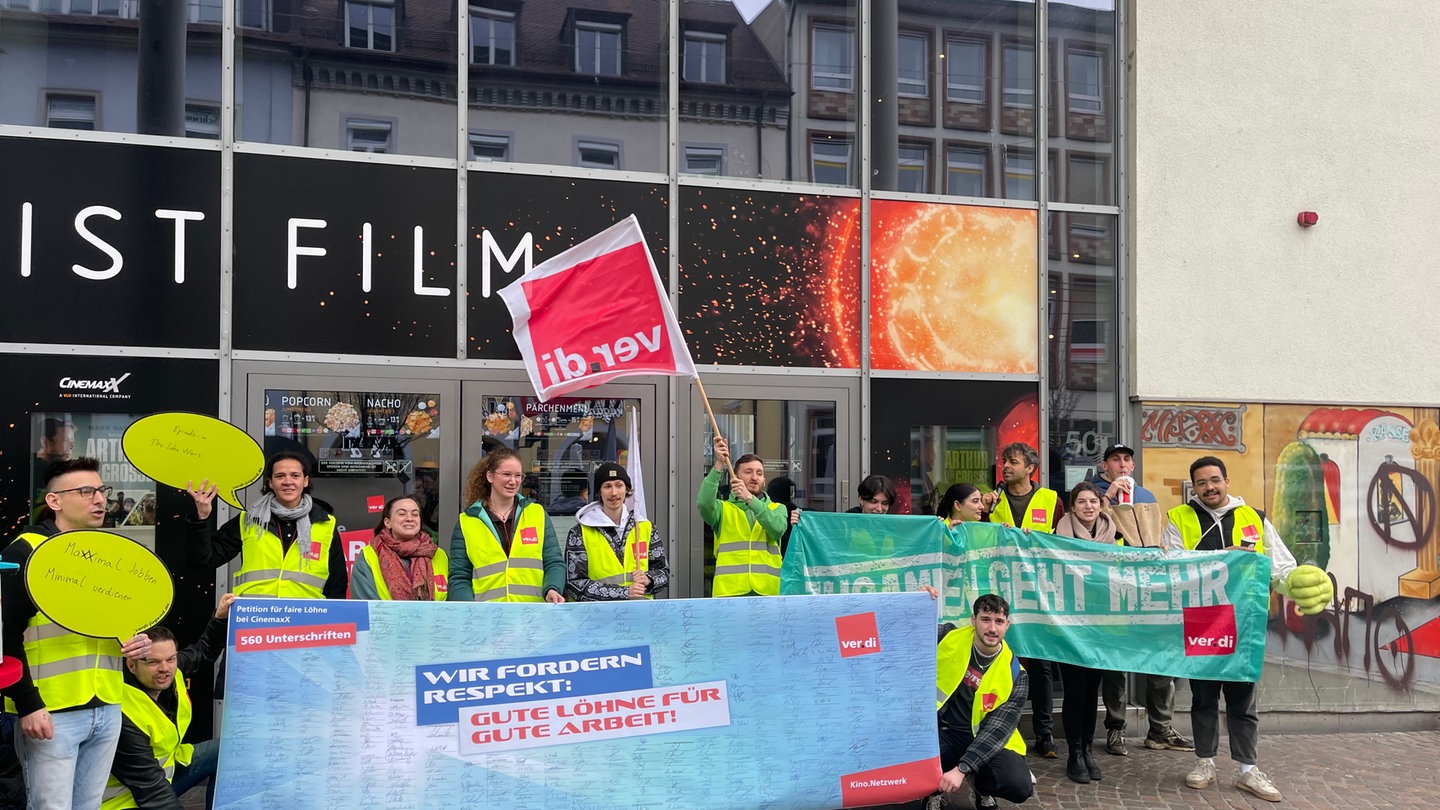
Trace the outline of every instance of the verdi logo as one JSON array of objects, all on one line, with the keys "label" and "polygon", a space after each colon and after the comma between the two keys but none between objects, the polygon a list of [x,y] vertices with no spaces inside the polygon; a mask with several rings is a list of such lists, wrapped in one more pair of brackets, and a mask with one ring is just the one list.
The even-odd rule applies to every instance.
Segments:
[{"label": "verdi logo", "polygon": [[873,612],[839,616],[835,620],[841,658],[878,653],[880,649],[876,618]]},{"label": "verdi logo", "polygon": [[1185,651],[1186,656],[1215,655],[1231,655],[1235,652],[1237,636],[1234,608],[1230,603],[1198,607],[1186,607],[1183,612]]}]

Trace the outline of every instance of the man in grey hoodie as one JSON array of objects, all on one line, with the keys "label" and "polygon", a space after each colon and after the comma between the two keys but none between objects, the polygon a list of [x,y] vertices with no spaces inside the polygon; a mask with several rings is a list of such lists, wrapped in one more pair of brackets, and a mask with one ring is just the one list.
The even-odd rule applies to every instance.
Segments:
[{"label": "man in grey hoodie", "polygon": [[607,462],[596,469],[592,490],[597,500],[581,508],[576,514],[577,523],[569,532],[566,539],[567,599],[571,601],[608,601],[648,598],[668,586],[669,572],[663,543],[650,521],[639,518],[627,500],[631,492],[631,482],[625,469],[618,464]]}]

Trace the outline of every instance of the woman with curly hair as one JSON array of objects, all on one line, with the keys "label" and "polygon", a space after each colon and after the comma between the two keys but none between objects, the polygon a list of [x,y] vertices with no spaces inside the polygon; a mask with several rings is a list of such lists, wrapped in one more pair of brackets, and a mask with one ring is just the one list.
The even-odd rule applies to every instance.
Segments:
[{"label": "woman with curly hair", "polygon": [[525,474],[520,457],[513,449],[499,446],[475,464],[466,481],[464,501],[471,505],[461,514],[451,540],[449,583],[450,601],[562,602],[566,578],[563,545],[542,505],[519,494]]}]

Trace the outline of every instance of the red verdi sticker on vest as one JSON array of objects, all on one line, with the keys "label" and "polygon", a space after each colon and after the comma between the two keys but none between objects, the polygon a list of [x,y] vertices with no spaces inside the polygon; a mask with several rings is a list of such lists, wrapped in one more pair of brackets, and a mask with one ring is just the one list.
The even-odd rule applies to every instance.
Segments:
[{"label": "red verdi sticker on vest", "polygon": [[1253,547],[1258,543],[1259,537],[1259,532],[1258,527],[1252,524],[1247,524],[1242,526],[1242,544],[1248,547]]},{"label": "red verdi sticker on vest", "polygon": [[537,530],[533,527],[524,527],[520,533],[520,539],[522,544],[534,544],[538,542],[538,535]]},{"label": "red verdi sticker on vest", "polygon": [[446,576],[442,574],[435,574],[433,577],[435,590],[439,592],[448,592],[448,581]]},{"label": "red verdi sticker on vest", "polygon": [[1048,523],[1047,515],[1048,513],[1046,508],[1031,508],[1031,522],[1044,525]]},{"label": "red verdi sticker on vest", "polygon": [[306,555],[308,559],[315,560],[319,560],[321,553],[321,542],[312,540],[310,544],[309,549]]},{"label": "red verdi sticker on vest", "polygon": [[996,705],[998,700],[998,693],[983,693],[981,696],[981,700],[982,710],[986,712],[992,711]]}]

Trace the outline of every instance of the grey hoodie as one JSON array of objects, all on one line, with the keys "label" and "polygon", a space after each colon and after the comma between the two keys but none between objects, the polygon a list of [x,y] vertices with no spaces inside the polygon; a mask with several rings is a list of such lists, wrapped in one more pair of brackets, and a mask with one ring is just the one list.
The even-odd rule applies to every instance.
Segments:
[{"label": "grey hoodie", "polygon": [[[1272,561],[1271,585],[1281,594],[1288,596],[1286,581],[1289,575],[1297,566],[1296,560],[1267,516],[1263,522],[1264,541],[1264,552]],[[1218,531],[1222,517],[1245,503],[1241,497],[1230,495],[1227,503],[1217,510],[1211,510],[1197,499],[1191,499],[1188,504],[1198,512],[1203,510],[1214,519],[1214,523],[1207,531]],[[1180,530],[1173,521],[1168,521],[1162,543],[1167,550],[1185,550]]]}]

